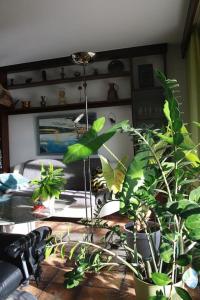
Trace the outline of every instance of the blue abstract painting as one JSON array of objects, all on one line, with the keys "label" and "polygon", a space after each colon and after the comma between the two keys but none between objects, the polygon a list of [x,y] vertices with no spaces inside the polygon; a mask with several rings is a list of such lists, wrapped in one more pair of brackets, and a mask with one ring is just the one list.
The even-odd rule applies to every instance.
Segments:
[{"label": "blue abstract painting", "polygon": [[[76,121],[80,113],[72,113],[70,114],[58,116],[38,117],[37,120],[38,142],[38,154],[43,155],[47,155],[62,154],[66,151],[68,146],[72,144],[76,143],[86,130],[86,119],[83,113],[81,118],[77,123]],[[88,121],[89,127],[93,122],[96,118],[96,113],[88,113]]]}]

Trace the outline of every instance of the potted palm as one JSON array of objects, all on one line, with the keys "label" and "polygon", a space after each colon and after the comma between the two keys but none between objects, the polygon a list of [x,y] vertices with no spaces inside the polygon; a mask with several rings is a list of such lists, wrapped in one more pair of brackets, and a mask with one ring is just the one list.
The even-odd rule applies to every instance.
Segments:
[{"label": "potted palm", "polygon": [[47,167],[41,166],[41,174],[39,179],[35,179],[31,181],[32,185],[36,186],[33,193],[32,198],[35,202],[42,202],[42,203],[45,207],[49,209],[50,213],[54,213],[54,207],[55,199],[59,199],[61,192],[65,182],[63,170],[64,169],[60,168],[54,169],[54,168],[53,164],[51,164]]},{"label": "potted palm", "polygon": [[[164,129],[150,130],[135,129],[129,125],[128,120],[115,125],[106,132],[101,133],[105,121],[104,117],[96,120],[89,131],[81,138],[77,144],[69,146],[64,156],[65,164],[77,160],[84,159],[95,152],[118,131],[136,138],[139,145],[139,149],[126,171],[119,197],[120,205],[120,212],[129,216],[136,224],[142,224],[148,243],[151,255],[147,258],[142,256],[137,249],[135,241],[132,250],[127,244],[124,235],[119,235],[126,250],[130,252],[134,259],[130,264],[118,256],[116,257],[131,269],[135,275],[136,293],[137,300],[162,300],[181,299],[185,300],[192,299],[185,287],[194,288],[198,285],[198,279],[200,268],[199,260],[200,256],[200,193],[199,180],[200,162],[197,152],[198,145],[193,143],[187,130],[182,121],[178,103],[174,94],[178,85],[176,80],[167,80],[161,72],[156,73],[163,86],[166,99],[164,107],[164,114],[168,123]],[[93,269],[99,271],[103,265],[110,262],[102,262],[99,256],[103,253],[107,253],[112,256],[117,256],[106,249],[87,242],[80,241],[79,244],[89,247],[95,247],[98,251],[98,259],[89,259],[85,253],[85,260],[78,260],[76,270],[66,277],[69,282],[74,282],[78,275],[82,278],[85,270]],[[151,212],[155,222],[159,224],[161,239],[157,248],[152,238],[152,232],[144,211]],[[136,239],[137,226],[133,226],[133,239]],[[164,201],[158,201],[158,194],[164,196]],[[135,213],[142,208],[142,214]],[[82,246],[80,251],[87,251]],[[114,232],[119,234],[119,228]],[[200,123],[193,124],[200,127]]]}]

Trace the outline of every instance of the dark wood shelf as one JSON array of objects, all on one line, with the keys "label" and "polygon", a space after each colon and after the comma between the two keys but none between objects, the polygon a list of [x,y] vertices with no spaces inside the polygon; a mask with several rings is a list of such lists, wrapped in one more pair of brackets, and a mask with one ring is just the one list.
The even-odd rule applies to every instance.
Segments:
[{"label": "dark wood shelf", "polygon": [[[25,114],[35,113],[50,112],[63,111],[67,110],[84,109],[85,107],[85,103],[68,103],[70,104],[62,105],[53,105],[45,107],[32,107],[28,109],[19,108],[17,109],[7,110],[8,115]],[[131,105],[131,99],[119,99],[121,100],[113,101],[108,101],[106,100],[102,101],[88,102],[88,106],[89,108],[108,107],[114,106]]]},{"label": "dark wood shelf", "polygon": [[155,90],[159,90],[163,91],[163,87],[161,86],[152,86],[152,87],[138,88],[134,89],[134,92],[138,93],[137,92],[139,93],[140,92],[150,91]]},{"label": "dark wood shelf", "polygon": [[155,116],[151,115],[153,116],[145,116],[137,117],[137,122],[146,121],[152,121],[150,120],[155,121],[153,120],[157,121],[155,120],[160,120],[164,119],[164,116],[163,115],[157,116]]},{"label": "dark wood shelf", "polygon": [[[75,77],[60,79],[55,79],[43,81],[34,82],[28,83],[16,84],[12,85],[8,85],[7,87],[9,90],[16,89],[20,89],[33,87],[42,86],[52,85],[65,83],[78,82],[83,81],[83,76],[78,76],[80,77]],[[126,77],[130,76],[130,72],[128,71],[124,71],[122,72],[114,73],[110,73],[94,75],[87,75],[86,78],[87,81],[92,80],[96,80],[110,78],[122,77]]]}]

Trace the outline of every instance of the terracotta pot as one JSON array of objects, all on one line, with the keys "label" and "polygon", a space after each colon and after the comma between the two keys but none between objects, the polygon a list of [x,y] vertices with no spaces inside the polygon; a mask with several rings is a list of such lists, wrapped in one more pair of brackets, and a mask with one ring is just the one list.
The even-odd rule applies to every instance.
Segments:
[{"label": "terracotta pot", "polygon": [[[159,291],[161,291],[168,297],[170,293],[171,287],[171,285],[163,286],[159,286],[147,283],[141,280],[134,275],[135,289],[136,296],[135,300],[147,300],[152,296],[156,296],[156,292]],[[173,285],[172,292],[172,298],[169,299],[173,300],[181,300],[181,298],[176,294],[174,286]],[[182,281],[181,281],[176,284],[175,285],[175,286],[182,287],[183,285]]]}]

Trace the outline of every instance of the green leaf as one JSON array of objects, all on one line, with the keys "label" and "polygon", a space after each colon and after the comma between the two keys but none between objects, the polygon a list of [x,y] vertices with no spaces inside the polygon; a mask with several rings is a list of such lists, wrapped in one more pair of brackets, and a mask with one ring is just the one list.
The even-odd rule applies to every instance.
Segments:
[{"label": "green leaf", "polygon": [[195,270],[199,272],[200,270],[200,249],[194,249],[192,253],[192,266]]},{"label": "green leaf", "polygon": [[64,243],[61,247],[60,254],[61,254],[61,258],[64,259],[65,255],[65,249],[66,245]]},{"label": "green leaf", "polygon": [[99,118],[93,122],[92,128],[96,133],[100,132],[103,128],[105,124],[105,117],[100,117],[102,118]]},{"label": "green leaf", "polygon": [[157,285],[162,286],[168,285],[171,281],[171,279],[166,274],[162,273],[154,272],[156,273],[152,273],[152,278],[153,282]]},{"label": "green leaf", "polygon": [[114,169],[111,165],[106,158],[101,155],[100,154],[100,159],[101,161],[103,174],[106,181],[107,186],[109,190],[110,191],[111,191],[115,194],[121,191],[123,180],[124,182],[125,173],[125,169],[118,163],[116,167]]},{"label": "green leaf", "polygon": [[76,144],[70,145],[64,155],[64,161],[66,164],[79,160],[85,159],[91,155],[97,152],[98,149],[106,142],[120,129],[126,124],[128,124],[127,120],[121,122],[115,125],[108,130],[104,133],[98,136],[96,130],[100,128],[101,127],[100,125],[96,125],[96,122],[100,119],[97,119],[87,133],[86,132],[83,136]]},{"label": "green leaf", "polygon": [[54,247],[52,246],[46,246],[45,251],[45,259],[47,259],[54,251]]},{"label": "green leaf", "polygon": [[189,200],[193,201],[198,202],[200,198],[200,186],[190,192],[189,199]]},{"label": "green leaf", "polygon": [[190,230],[194,229],[198,229],[196,228],[200,229],[200,214],[194,214],[190,216],[186,219],[185,224],[185,225],[189,230],[192,229]]},{"label": "green leaf", "polygon": [[158,295],[156,296],[152,296],[147,299],[150,300],[167,300],[170,299],[165,296],[163,295]]},{"label": "green leaf", "polygon": [[184,255],[180,255],[176,261],[177,265],[182,266],[186,266],[190,264],[191,264],[192,260],[192,255],[182,254]]},{"label": "green leaf", "polygon": [[183,212],[185,213],[185,212],[190,210],[194,208],[198,208],[198,206],[195,202],[187,200],[188,199],[184,199],[182,200],[181,200],[174,202],[169,206],[168,210],[173,214],[179,214]]},{"label": "green leaf", "polygon": [[198,206],[193,208],[189,208],[186,210],[181,212],[180,215],[182,218],[182,219],[186,219],[190,216],[198,214],[200,214],[200,209],[199,204]]},{"label": "green leaf", "polygon": [[198,227],[197,229],[193,229],[189,230],[189,238],[194,241],[199,241],[200,239],[200,230]]},{"label": "green leaf", "polygon": [[145,150],[140,152],[135,155],[130,164],[126,173],[122,188],[122,191],[120,196],[121,208],[121,212],[124,213],[123,208],[124,206],[126,209],[126,205],[123,204],[128,204],[130,199],[133,197],[133,193],[134,193],[144,184],[145,172],[146,167],[149,160],[148,157],[149,151],[145,149]]},{"label": "green leaf", "polygon": [[77,247],[80,245],[78,243],[76,244],[71,248],[69,256],[69,260],[71,260]]},{"label": "green leaf", "polygon": [[181,298],[181,299],[186,300],[192,300],[192,299],[188,292],[184,289],[180,287],[175,287],[175,289],[177,293]]},{"label": "green leaf", "polygon": [[171,258],[173,254],[173,248],[170,244],[166,243],[162,243],[160,247],[160,255],[163,261],[167,263],[169,263],[171,260]]}]

